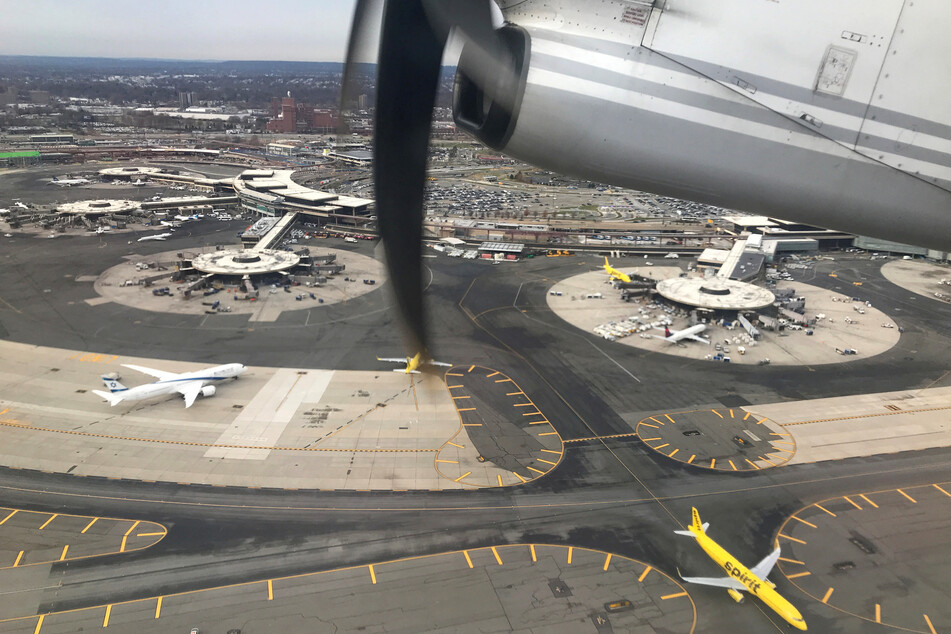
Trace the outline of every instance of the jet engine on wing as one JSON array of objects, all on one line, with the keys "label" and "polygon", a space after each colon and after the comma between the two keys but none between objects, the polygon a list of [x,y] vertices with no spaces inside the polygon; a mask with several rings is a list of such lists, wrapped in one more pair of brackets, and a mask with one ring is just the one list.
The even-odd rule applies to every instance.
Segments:
[{"label": "jet engine on wing", "polygon": [[201,395],[204,397],[210,397],[215,395],[216,391],[216,387],[212,385],[207,385],[209,386],[204,386],[201,390]]}]

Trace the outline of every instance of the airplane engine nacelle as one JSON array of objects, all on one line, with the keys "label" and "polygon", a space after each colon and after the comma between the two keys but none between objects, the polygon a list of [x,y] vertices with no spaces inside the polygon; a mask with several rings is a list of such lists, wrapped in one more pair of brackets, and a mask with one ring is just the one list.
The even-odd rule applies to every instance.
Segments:
[{"label": "airplane engine nacelle", "polygon": [[739,603],[743,603],[745,598],[744,594],[734,589],[726,589],[729,595],[735,602]]},{"label": "airplane engine nacelle", "polygon": [[[496,31],[510,57],[512,72],[501,72],[487,85],[477,83],[477,45],[463,44],[452,94],[455,125],[496,150],[544,169],[597,182],[696,201],[752,213],[775,216],[827,228],[946,250],[951,249],[951,191],[915,174],[890,166],[824,136],[801,120],[786,117],[689,68],[677,64],[635,40],[625,44],[576,36],[558,27],[542,27],[535,23],[509,24]],[[895,222],[912,204],[915,222]],[[513,23],[526,16],[512,14]]]},{"label": "airplane engine nacelle", "polygon": [[215,395],[216,391],[216,387],[211,385],[201,388],[201,395],[204,397],[210,397]]}]

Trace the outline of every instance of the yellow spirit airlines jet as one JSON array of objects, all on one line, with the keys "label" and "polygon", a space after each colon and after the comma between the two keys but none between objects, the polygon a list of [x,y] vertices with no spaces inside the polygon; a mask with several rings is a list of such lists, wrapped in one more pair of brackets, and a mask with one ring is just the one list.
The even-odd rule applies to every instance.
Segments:
[{"label": "yellow spirit airlines jet", "polygon": [[377,357],[378,361],[394,363],[406,364],[406,367],[402,369],[395,369],[392,371],[413,374],[420,374],[418,369],[420,365],[427,365],[445,367],[452,367],[452,364],[440,362],[429,359],[423,359],[421,353],[417,353],[413,358],[383,358]]},{"label": "yellow spirit airlines jet", "polygon": [[603,267],[605,271],[609,274],[612,280],[618,280],[622,281],[626,283],[631,283],[631,278],[626,274],[614,268],[610,265],[606,256],[605,257],[605,262]]},{"label": "yellow spirit airlines jet", "polygon": [[787,622],[797,629],[805,631],[808,627],[798,610],[774,590],[774,584],[766,579],[780,556],[780,547],[776,549],[751,569],[747,568],[705,533],[709,523],[702,524],[697,509],[692,508],[692,522],[687,531],[673,531],[678,534],[694,537],[699,545],[715,563],[728,573],[728,577],[681,577],[685,581],[692,583],[726,588],[729,596],[739,603],[744,599],[743,591],[748,592],[758,598]]}]

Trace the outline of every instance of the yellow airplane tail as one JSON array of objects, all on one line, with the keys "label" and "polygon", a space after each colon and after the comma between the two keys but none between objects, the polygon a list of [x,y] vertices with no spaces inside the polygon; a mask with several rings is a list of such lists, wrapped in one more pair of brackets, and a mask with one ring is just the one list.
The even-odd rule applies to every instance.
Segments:
[{"label": "yellow airplane tail", "polygon": [[696,537],[697,535],[705,533],[710,523],[702,523],[700,518],[699,513],[694,506],[692,509],[692,521],[689,527],[689,530],[681,531],[673,531],[677,534],[692,537]]}]

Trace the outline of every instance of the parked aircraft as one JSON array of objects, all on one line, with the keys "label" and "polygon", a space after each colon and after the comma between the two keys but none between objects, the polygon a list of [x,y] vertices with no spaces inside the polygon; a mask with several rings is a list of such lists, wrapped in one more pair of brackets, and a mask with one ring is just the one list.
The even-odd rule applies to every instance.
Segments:
[{"label": "parked aircraft", "polygon": [[[684,329],[671,331],[669,327],[665,326],[664,331],[664,336],[656,335],[650,335],[671,343],[676,343],[686,339],[697,341],[709,345],[711,341],[698,335],[706,329],[706,324],[698,324]],[[658,327],[656,330],[660,330]]]},{"label": "parked aircraft", "polygon": [[141,187],[146,185],[146,182],[140,179],[136,179],[135,181],[131,183],[133,187],[134,186],[137,187]]},{"label": "parked aircraft", "polygon": [[626,274],[612,267],[609,263],[607,256],[605,256],[603,268],[610,276],[611,280],[618,280],[627,283],[631,283],[631,278]]},{"label": "parked aircraft", "polygon": [[172,236],[173,234],[170,232],[166,232],[147,236],[145,236],[138,238],[137,242],[148,241],[163,241]]},{"label": "parked aircraft", "polygon": [[805,631],[807,626],[799,611],[775,590],[775,584],[766,579],[780,557],[781,549],[777,548],[751,569],[747,568],[706,534],[709,523],[701,523],[697,508],[692,508],[692,522],[686,531],[673,531],[677,534],[693,537],[710,558],[730,576],[723,577],[680,577],[685,581],[691,583],[726,588],[730,597],[739,604],[744,600],[743,592],[748,592],[755,596],[796,629]]},{"label": "parked aircraft", "polygon": [[161,220],[160,225],[172,228],[179,228],[182,226],[182,222],[177,220]]},{"label": "parked aircraft", "polygon": [[247,370],[246,366],[236,363],[231,363],[193,372],[181,373],[173,373],[130,364],[123,364],[123,366],[157,378],[155,382],[130,388],[123,385],[117,380],[104,375],[102,379],[109,392],[93,390],[95,394],[106,400],[113,406],[123,401],[140,400],[168,394],[179,393],[185,398],[185,408],[190,407],[198,396],[211,397],[217,392],[214,384],[229,378],[236,378]]},{"label": "parked aircraft", "polygon": [[59,179],[55,176],[51,179],[51,183],[61,187],[68,187],[89,184],[91,181],[85,178],[65,179]]},{"label": "parked aircraft", "polygon": [[424,365],[444,367],[452,367],[452,364],[422,358],[422,353],[417,353],[415,356],[402,358],[383,358],[377,357],[378,361],[394,363],[406,364],[405,369],[395,369],[392,371],[414,374],[419,374],[419,366]]},{"label": "parked aircraft", "polygon": [[198,214],[194,214],[192,215],[175,215],[174,218],[175,220],[183,222],[192,221],[198,220],[199,218]]}]

